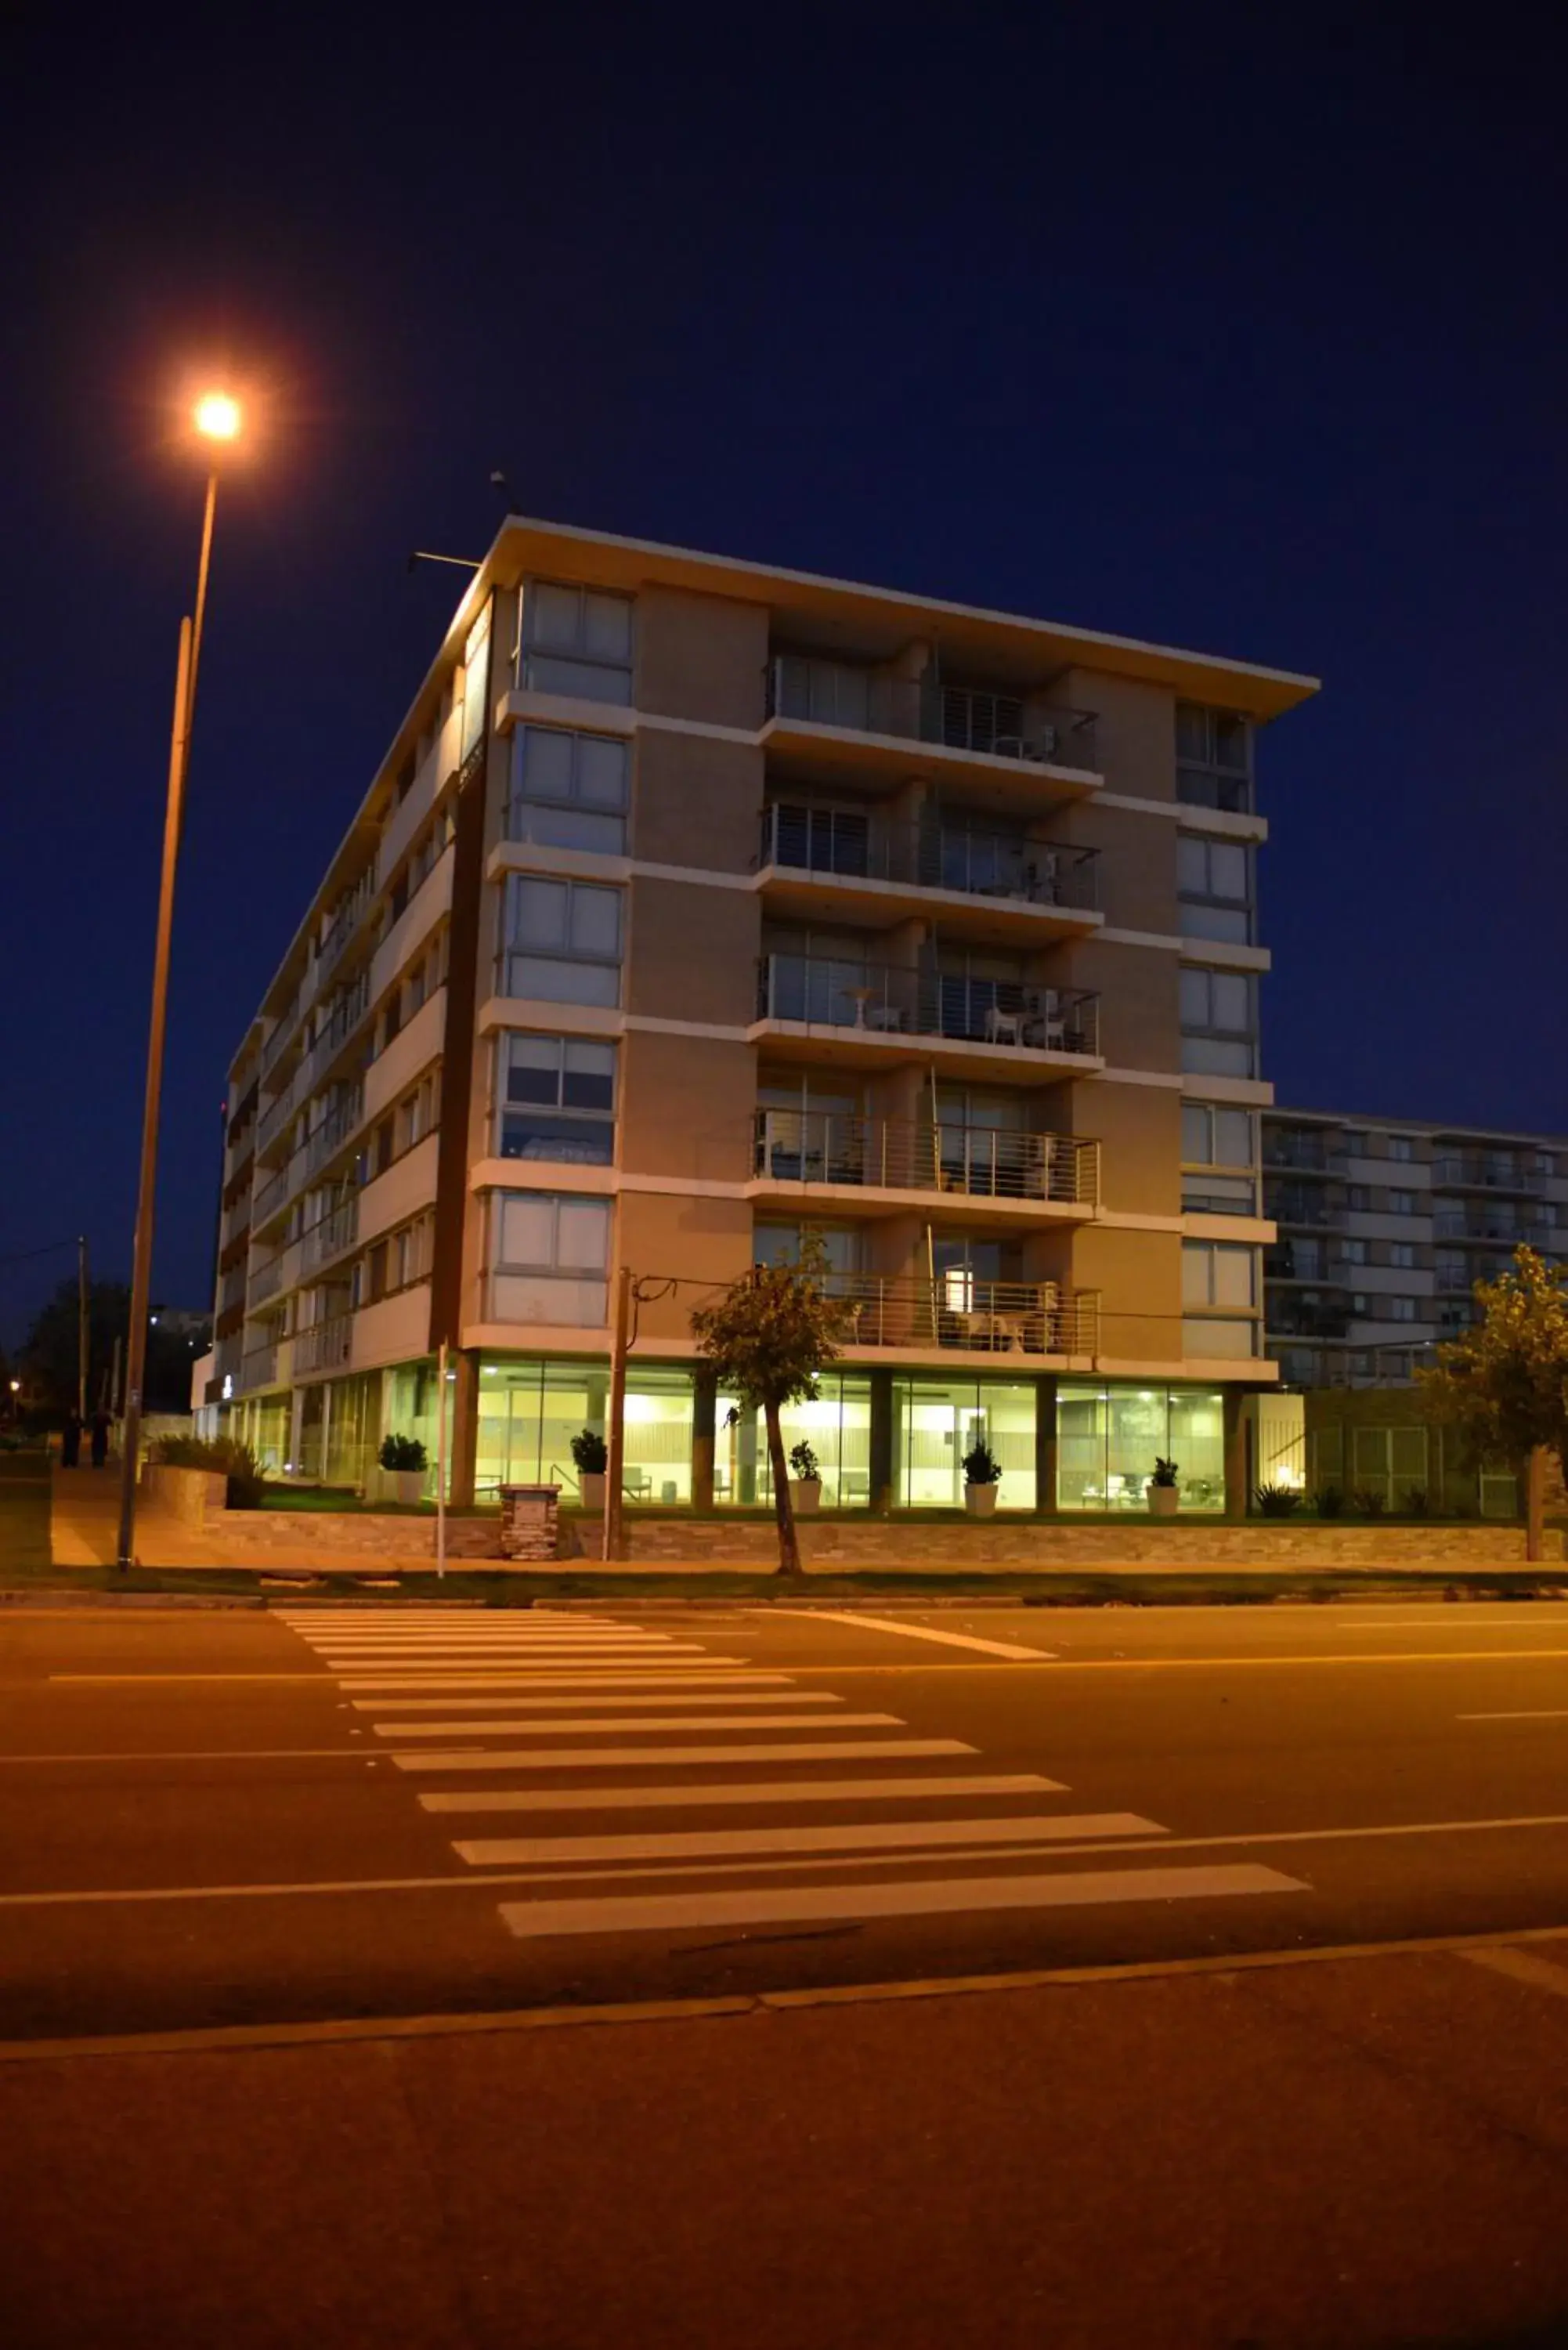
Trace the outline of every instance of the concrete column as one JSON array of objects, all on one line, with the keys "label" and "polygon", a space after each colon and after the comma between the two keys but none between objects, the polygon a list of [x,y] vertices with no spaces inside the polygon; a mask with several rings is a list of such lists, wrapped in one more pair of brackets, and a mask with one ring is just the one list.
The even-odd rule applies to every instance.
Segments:
[{"label": "concrete column", "polygon": [[695,1509],[711,1509],[714,1503],[717,1379],[712,1367],[699,1364],[694,1372],[691,1468],[691,1503]]},{"label": "concrete column", "polygon": [[1246,1520],[1250,1491],[1248,1433],[1244,1414],[1245,1394],[1240,1388],[1228,1385],[1223,1390],[1223,1441],[1226,1497],[1225,1513],[1227,1520]]},{"label": "concrete column", "polygon": [[869,1470],[871,1512],[886,1515],[893,1505],[894,1473],[893,1373],[877,1367],[870,1372]]},{"label": "concrete column", "polygon": [[1055,1515],[1057,1508],[1058,1440],[1057,1435],[1058,1379],[1054,1374],[1039,1375],[1035,1382],[1036,1390],[1034,1459],[1037,1499],[1036,1507],[1041,1513]]},{"label": "concrete column", "polygon": [[454,1507],[471,1507],[474,1501],[478,1425],[478,1356],[474,1352],[451,1348],[447,1363],[456,1378],[452,1382],[452,1449],[448,1476],[448,1503]]}]

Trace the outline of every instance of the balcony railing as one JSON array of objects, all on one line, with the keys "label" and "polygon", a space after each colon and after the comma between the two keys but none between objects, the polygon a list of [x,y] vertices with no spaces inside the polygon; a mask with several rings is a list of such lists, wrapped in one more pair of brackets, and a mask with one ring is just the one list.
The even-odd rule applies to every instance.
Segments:
[{"label": "balcony railing", "polygon": [[263,1262],[250,1276],[245,1292],[246,1310],[252,1310],[278,1293],[282,1284],[284,1251],[279,1249]]},{"label": "balcony railing", "polygon": [[1500,1191],[1528,1194],[1535,1190],[1542,1179],[1512,1158],[1477,1156],[1455,1152],[1438,1156],[1432,1163],[1432,1181],[1438,1187]]},{"label": "balcony railing", "polygon": [[317,956],[317,984],[322,983],[337,962],[358,929],[374,896],[374,870],[365,874],[340,906],[321,942]]},{"label": "balcony railing", "polygon": [[1265,1168],[1293,1171],[1327,1173],[1335,1163],[1343,1164],[1343,1154],[1334,1153],[1323,1142],[1264,1135],[1262,1159]]},{"label": "balcony railing", "polygon": [[316,1272],[355,1244],[358,1238],[358,1197],[353,1194],[304,1233],[301,1253],[301,1275]]},{"label": "balcony railing", "polygon": [[1560,1236],[1556,1225],[1523,1222],[1480,1210],[1469,1215],[1438,1211],[1433,1228],[1437,1238],[1513,1248],[1522,1244],[1540,1249],[1553,1250]]},{"label": "balcony railing", "polygon": [[953,1271],[931,1280],[857,1273],[830,1273],[823,1286],[847,1309],[844,1344],[862,1347],[927,1347],[1023,1356],[1094,1355],[1098,1349],[1099,1300],[1097,1292],[1062,1292],[1054,1283],[987,1282]]},{"label": "balcony railing", "polygon": [[248,1351],[242,1357],[240,1386],[248,1389],[271,1384],[276,1381],[278,1367],[278,1345],[274,1342]]},{"label": "balcony railing", "polygon": [[989,898],[1092,911],[1098,910],[1098,850],[958,827],[884,821],[861,813],[780,803],[763,809],[759,865],[852,879],[864,879]]},{"label": "balcony railing", "polygon": [[343,1098],[332,1107],[309,1135],[305,1149],[303,1173],[306,1177],[316,1174],[343,1145],[363,1121],[363,1084],[356,1083]]},{"label": "balcony railing", "polygon": [[352,1335],[352,1315],[345,1314],[324,1320],[296,1333],[294,1343],[294,1369],[297,1373],[341,1367],[349,1361]]},{"label": "balcony railing", "polygon": [[1095,714],[990,690],[896,678],[874,669],[804,655],[777,655],[768,666],[768,718],[791,719],[1092,773],[1097,772]]},{"label": "balcony railing", "polygon": [[335,1058],[366,1016],[369,1003],[369,974],[362,972],[352,984],[339,996],[327,1020],[320,1026],[302,1072],[302,1099],[318,1087]]},{"label": "balcony railing", "polygon": [[279,1018],[262,1050],[260,1072],[264,1078],[276,1063],[293,1035],[300,1009],[300,996],[297,991]]},{"label": "balcony railing", "polygon": [[292,1161],[272,1175],[255,1194],[252,1211],[253,1227],[260,1224],[283,1205],[288,1197],[291,1186],[290,1179]]},{"label": "balcony railing", "polygon": [[818,956],[774,953],[760,959],[756,1018],[894,1035],[906,1035],[1019,1047],[1029,1050],[1094,1056],[1098,1055],[1098,995],[990,979],[920,972]]},{"label": "balcony railing", "polygon": [[299,1083],[297,1074],[283,1089],[258,1118],[256,1132],[256,1147],[258,1150],[265,1149],[283,1130],[293,1115],[296,1105]]},{"label": "balcony railing", "polygon": [[876,1120],[844,1115],[771,1109],[756,1113],[754,1162],[755,1174],[772,1180],[911,1191],[1096,1205],[1099,1196],[1099,1144],[1095,1140],[1049,1134],[1029,1134],[914,1121]]}]

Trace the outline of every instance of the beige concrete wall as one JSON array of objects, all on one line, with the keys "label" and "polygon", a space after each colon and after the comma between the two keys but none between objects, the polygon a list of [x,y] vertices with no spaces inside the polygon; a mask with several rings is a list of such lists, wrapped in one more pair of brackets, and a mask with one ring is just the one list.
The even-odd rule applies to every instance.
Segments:
[{"label": "beige concrete wall", "polygon": [[1071,990],[1087,990],[1099,994],[1100,1051],[1110,1066],[1173,1074],[1179,1070],[1179,963],[1175,954],[1096,939],[1075,942],[1054,959],[1044,973],[1048,983]]},{"label": "beige concrete wall", "polygon": [[755,868],[763,794],[763,754],[748,746],[661,730],[643,729],[638,734],[630,837],[631,854],[639,859],[741,874]]},{"label": "beige concrete wall", "polygon": [[631,881],[624,1008],[630,1014],[743,1028],[753,1015],[761,931],[759,902],[752,894],[637,877]]},{"label": "beige concrete wall", "polygon": [[1098,1139],[1101,1144],[1101,1201],[1105,1208],[1130,1214],[1173,1216],[1180,1212],[1180,1096],[1174,1089],[1120,1084],[1107,1078],[1058,1089],[1058,1097],[1070,1103],[1071,1132]]},{"label": "beige concrete wall", "polygon": [[1069,844],[1099,848],[1099,903],[1108,927],[1173,936],[1179,932],[1176,871],[1178,827],[1167,818],[1086,802],[1074,803],[1039,828],[1052,837]]},{"label": "beige concrete wall", "polygon": [[769,617],[766,606],[649,587],[638,595],[636,704],[641,712],[755,731],[763,723]]},{"label": "beige concrete wall", "polygon": [[715,1289],[742,1274],[752,1263],[752,1213],[749,1201],[695,1196],[624,1192],[619,1197],[617,1222],[617,1256],[637,1274],[659,1278],[680,1274],[683,1285],[667,1297],[644,1303],[639,1313],[639,1339],[645,1352],[659,1342],[690,1341],[690,1313],[710,1286]]},{"label": "beige concrete wall", "polygon": [[1180,1234],[1093,1226],[1080,1229],[1072,1250],[1074,1287],[1101,1292],[1100,1352],[1112,1358],[1171,1361],[1182,1356]]},{"label": "beige concrete wall", "polygon": [[710,1181],[742,1182],[752,1171],[755,1088],[753,1052],[743,1045],[634,1030],[620,1045],[619,1164],[624,1171]]},{"label": "beige concrete wall", "polygon": [[1081,668],[1068,671],[1053,689],[1053,700],[1096,712],[1096,752],[1106,790],[1146,798],[1172,801],[1176,798],[1175,695],[1168,688]]}]

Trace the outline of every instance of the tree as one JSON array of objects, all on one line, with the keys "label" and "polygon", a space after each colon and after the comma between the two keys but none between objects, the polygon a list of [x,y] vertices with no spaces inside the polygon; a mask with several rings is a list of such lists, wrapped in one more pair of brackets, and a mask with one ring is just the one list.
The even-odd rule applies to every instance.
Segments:
[{"label": "tree", "polygon": [[1477,1284],[1474,1294],[1482,1318],[1465,1336],[1438,1348],[1437,1367],[1419,1373],[1423,1408],[1430,1417],[1456,1425],[1475,1460],[1527,1468],[1527,1557],[1541,1556],[1542,1527],[1542,1454],[1554,1451],[1562,1467],[1568,1467],[1568,1266],[1548,1264],[1532,1248],[1520,1246],[1511,1269],[1492,1282]]},{"label": "tree", "polygon": [[690,1319],[700,1350],[713,1365],[721,1382],[735,1393],[742,1408],[763,1411],[780,1548],[779,1574],[794,1575],[802,1570],[780,1420],[781,1407],[790,1402],[815,1399],[818,1373],[836,1358],[849,1319],[847,1306],[826,1293],[826,1255],[819,1240],[806,1239],[796,1265],[757,1265],[732,1284],[714,1304],[695,1310]]},{"label": "tree", "polygon": [[[38,1404],[48,1418],[57,1420],[75,1404],[78,1389],[78,1288],[75,1274],[63,1280],[33,1321],[22,1348],[21,1360]],[[123,1366],[125,1336],[129,1328],[130,1293],[124,1284],[95,1280],[88,1292],[88,1411],[94,1410],[108,1388],[118,1337]],[[196,1356],[188,1337],[157,1325],[149,1329],[144,1393],[144,1409],[182,1412],[189,1409],[192,1365]]]}]

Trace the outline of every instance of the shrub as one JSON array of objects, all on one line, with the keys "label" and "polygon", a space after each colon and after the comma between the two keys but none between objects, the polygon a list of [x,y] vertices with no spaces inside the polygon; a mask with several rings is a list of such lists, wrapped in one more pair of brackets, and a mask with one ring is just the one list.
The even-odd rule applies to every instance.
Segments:
[{"label": "shrub", "polygon": [[1368,1519],[1382,1515],[1386,1507],[1386,1496],[1376,1488],[1363,1487],[1355,1490],[1351,1497],[1353,1505],[1358,1514]]},{"label": "shrub", "polygon": [[1175,1487],[1179,1481],[1179,1464],[1172,1461],[1157,1456],[1150,1482],[1157,1487],[1168,1488]]},{"label": "shrub", "polygon": [[818,1459],[809,1442],[803,1440],[794,1446],[789,1455],[790,1466],[798,1479],[804,1482],[820,1480],[820,1467]]},{"label": "shrub", "polygon": [[192,1436],[169,1435],[158,1440],[152,1450],[152,1459],[161,1465],[192,1468],[224,1473],[227,1479],[226,1505],[234,1510],[259,1508],[264,1499],[265,1471],[251,1447],[228,1437],[208,1439]]},{"label": "shrub", "polygon": [[1282,1518],[1293,1515],[1301,1508],[1303,1496],[1297,1489],[1274,1482],[1264,1482],[1256,1487],[1253,1497],[1258,1514],[1267,1517]]},{"label": "shrub", "polygon": [[379,1458],[382,1470],[395,1472],[423,1471],[428,1464],[426,1450],[422,1442],[416,1438],[389,1433],[382,1440]]},{"label": "shrub", "polygon": [[1343,1514],[1345,1498],[1343,1489],[1331,1482],[1323,1486],[1315,1495],[1314,1504],[1318,1516],[1323,1519],[1336,1518]]},{"label": "shrub", "polygon": [[987,1486],[1000,1483],[1002,1474],[1002,1467],[984,1440],[981,1439],[963,1458],[962,1465],[966,1482],[976,1486]]},{"label": "shrub", "polygon": [[1405,1490],[1402,1504],[1404,1515],[1416,1518],[1425,1518],[1430,1514],[1430,1505],[1428,1492],[1423,1488],[1412,1486]]},{"label": "shrub", "polygon": [[570,1440],[570,1451],[573,1461],[580,1475],[603,1475],[607,1470],[607,1447],[604,1435],[587,1427]]}]

